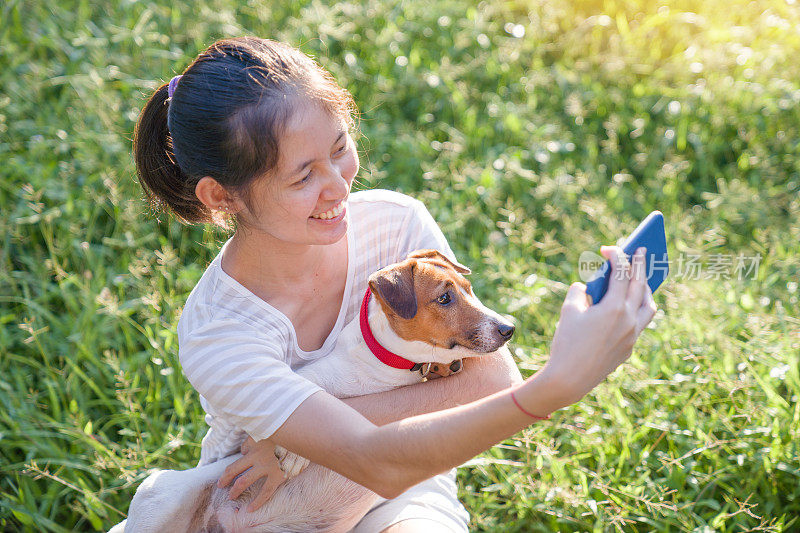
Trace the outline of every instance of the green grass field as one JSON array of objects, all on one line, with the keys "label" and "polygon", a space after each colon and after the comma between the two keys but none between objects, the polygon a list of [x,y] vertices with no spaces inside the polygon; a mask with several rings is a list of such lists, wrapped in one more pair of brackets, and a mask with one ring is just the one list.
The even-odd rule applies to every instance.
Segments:
[{"label": "green grass field", "polygon": [[[361,186],[401,190],[426,202],[461,260],[473,268],[475,291],[489,306],[514,315],[519,326],[513,349],[526,376],[544,363],[565,289],[578,275],[578,255],[624,236],[653,208],[664,212],[672,257],[694,258],[694,267],[679,265],[656,295],[660,311],[626,364],[580,403],[483,454],[459,472],[460,495],[470,511],[473,531],[800,531],[800,219],[800,5],[794,0],[666,0],[660,3],[628,0],[455,2],[351,3],[175,0],[168,2],[7,0],[0,11],[0,531],[93,531],[106,529],[123,517],[136,486],[152,469],[194,466],[205,427],[196,394],[183,377],[177,362],[176,326],[182,304],[226,236],[209,228],[187,227],[148,210],[134,177],[130,143],[136,117],[151,89],[181,71],[196,54],[218,38],[249,34],[286,40],[318,59],[354,96],[361,110]],[[751,260],[749,272],[735,269],[743,259]]]}]

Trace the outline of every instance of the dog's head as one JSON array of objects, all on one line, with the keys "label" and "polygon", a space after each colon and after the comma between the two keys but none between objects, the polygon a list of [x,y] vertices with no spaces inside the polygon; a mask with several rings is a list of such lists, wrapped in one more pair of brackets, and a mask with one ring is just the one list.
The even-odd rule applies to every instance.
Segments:
[{"label": "dog's head", "polygon": [[436,347],[451,350],[455,359],[496,351],[510,339],[515,329],[510,322],[481,304],[472,291],[471,283],[463,276],[471,271],[462,265],[453,262],[436,250],[420,250],[412,253],[403,261],[377,271],[369,279],[369,286],[387,317],[390,325],[398,336],[407,341],[420,341]]}]

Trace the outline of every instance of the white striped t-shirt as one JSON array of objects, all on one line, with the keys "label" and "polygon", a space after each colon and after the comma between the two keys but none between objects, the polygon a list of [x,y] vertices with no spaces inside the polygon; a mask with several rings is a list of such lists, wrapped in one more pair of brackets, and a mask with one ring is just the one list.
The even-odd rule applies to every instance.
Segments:
[{"label": "white striped t-shirt", "polygon": [[344,326],[355,317],[367,286],[368,277],[376,270],[403,259],[413,250],[432,247],[455,259],[444,236],[422,203],[399,193],[383,190],[370,190],[352,193],[348,201],[348,269],[343,300],[336,323],[321,348],[307,352],[299,348],[293,325],[285,315],[252,293],[222,270],[221,259],[227,243],[211,263],[189,296],[178,325],[179,359],[186,377],[199,393],[209,430],[203,440],[200,464],[206,464],[236,452],[247,434],[258,440],[269,437],[307,397],[322,389],[292,371],[329,353]]}]

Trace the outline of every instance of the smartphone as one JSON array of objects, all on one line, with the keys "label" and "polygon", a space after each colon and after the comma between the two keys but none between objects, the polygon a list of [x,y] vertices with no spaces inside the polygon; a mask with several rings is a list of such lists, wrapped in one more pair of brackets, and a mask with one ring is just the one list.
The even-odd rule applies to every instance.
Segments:
[{"label": "smartphone", "polygon": [[[667,251],[663,214],[659,211],[653,211],[645,218],[621,246],[629,261],[640,246],[646,248],[645,259],[645,270],[648,284],[652,292],[656,291],[666,278],[669,271],[669,263]],[[612,270],[610,261],[606,261],[604,265],[594,273],[586,284],[586,293],[592,298],[592,304],[599,303],[607,291]]]}]

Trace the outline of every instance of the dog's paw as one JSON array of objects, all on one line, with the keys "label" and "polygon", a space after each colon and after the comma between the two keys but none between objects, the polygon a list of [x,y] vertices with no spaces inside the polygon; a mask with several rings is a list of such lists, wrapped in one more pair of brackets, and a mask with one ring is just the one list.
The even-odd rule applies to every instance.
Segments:
[{"label": "dog's paw", "polygon": [[308,466],[309,462],[308,460],[277,445],[275,449],[275,454],[279,461],[281,469],[285,474],[287,478],[290,478],[296,476],[304,469]]}]

